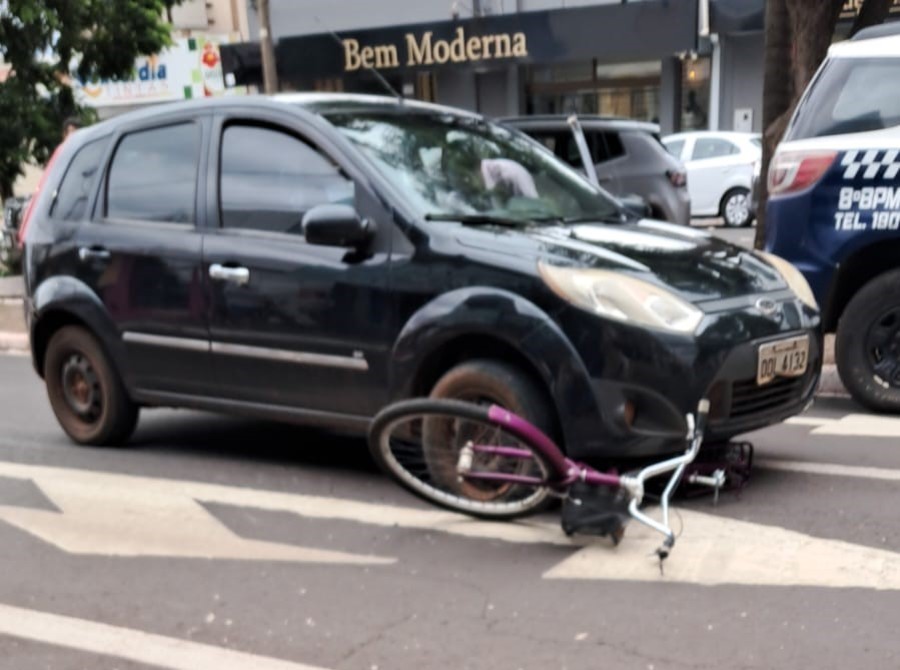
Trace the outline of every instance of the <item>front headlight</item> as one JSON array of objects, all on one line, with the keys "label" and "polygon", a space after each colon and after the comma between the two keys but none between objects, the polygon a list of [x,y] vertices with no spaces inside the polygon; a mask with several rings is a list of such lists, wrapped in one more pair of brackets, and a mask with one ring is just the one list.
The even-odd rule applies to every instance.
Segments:
[{"label": "front headlight", "polygon": [[703,316],[702,311],[666,290],[644,281],[614,271],[557,267],[540,262],[539,271],[542,278],[556,294],[579,307],[602,316],[645,327],[681,333],[694,333]]},{"label": "front headlight", "polygon": [[803,303],[814,309],[818,310],[818,306],[814,294],[805,278],[799,270],[788,261],[778,256],[766,252],[756,251],[756,253],[773,266],[779,273],[791,289]]}]

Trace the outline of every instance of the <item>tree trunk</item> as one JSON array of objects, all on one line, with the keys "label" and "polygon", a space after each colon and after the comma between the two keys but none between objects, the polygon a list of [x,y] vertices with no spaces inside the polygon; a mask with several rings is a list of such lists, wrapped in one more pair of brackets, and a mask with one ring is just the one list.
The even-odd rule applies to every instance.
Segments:
[{"label": "tree trunk", "polygon": [[758,249],[762,246],[765,232],[765,204],[767,200],[767,179],[768,167],[778,139],[773,140],[767,132],[778,118],[783,116],[790,105],[793,96],[792,79],[785,74],[791,71],[791,35],[786,4],[786,0],[767,0],[765,10],[764,85],[762,126],[764,130],[762,160],[758,187],[758,212],[755,245]]}]

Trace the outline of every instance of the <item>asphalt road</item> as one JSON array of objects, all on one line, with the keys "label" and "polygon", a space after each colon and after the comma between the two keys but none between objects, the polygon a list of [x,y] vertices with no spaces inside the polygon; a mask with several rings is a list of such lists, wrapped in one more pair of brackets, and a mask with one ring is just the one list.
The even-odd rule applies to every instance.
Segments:
[{"label": "asphalt road", "polygon": [[715,509],[709,497],[678,501],[683,532],[662,577],[650,554],[658,539],[632,524],[618,549],[602,539],[564,537],[552,515],[514,524],[475,522],[433,510],[405,494],[375,472],[361,441],[298,428],[189,412],[146,411],[132,443],[121,449],[81,448],[69,444],[52,418],[41,385],[23,356],[0,358],[0,667],[14,669],[250,668],[254,670],[430,668],[794,668],[900,667],[897,615],[900,610],[900,516],[896,511],[900,473],[900,420],[862,415],[851,403],[823,403],[799,421],[752,435],[758,466],[741,497],[726,493]]}]

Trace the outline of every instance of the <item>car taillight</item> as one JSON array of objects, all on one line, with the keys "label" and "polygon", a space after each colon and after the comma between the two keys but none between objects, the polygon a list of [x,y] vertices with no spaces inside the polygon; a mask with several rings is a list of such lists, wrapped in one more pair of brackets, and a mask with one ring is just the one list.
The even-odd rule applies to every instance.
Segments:
[{"label": "car taillight", "polygon": [[686,186],[687,182],[687,176],[685,172],[678,171],[674,170],[667,170],[666,174],[668,178],[673,185],[677,187],[682,187]]},{"label": "car taillight", "polygon": [[65,142],[64,140],[54,151],[49,160],[39,181],[36,189],[29,200],[21,219],[17,234],[17,244],[20,249],[24,242],[26,229],[33,213],[36,202],[39,195],[49,174],[55,160]]},{"label": "car taillight", "polygon": [[805,189],[817,182],[832,165],[837,155],[835,151],[809,151],[807,152],[792,152],[778,153],[773,157],[768,174],[768,191],[770,196],[800,191]]}]

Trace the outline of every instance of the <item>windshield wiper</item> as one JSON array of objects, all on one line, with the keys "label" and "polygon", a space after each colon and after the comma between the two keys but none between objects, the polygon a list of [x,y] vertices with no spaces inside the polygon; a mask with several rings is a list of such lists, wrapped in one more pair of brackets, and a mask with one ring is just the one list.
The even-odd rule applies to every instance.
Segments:
[{"label": "windshield wiper", "polygon": [[565,217],[543,217],[534,220],[540,222],[557,222],[564,225],[580,223],[624,223],[627,219],[620,214],[608,214],[606,215],[589,215]]},{"label": "windshield wiper", "polygon": [[526,219],[518,219],[485,214],[465,214],[443,213],[429,213],[424,216],[425,220],[432,221],[445,221],[458,222],[465,225],[495,225],[511,227],[520,227],[529,225],[533,221]]}]

